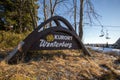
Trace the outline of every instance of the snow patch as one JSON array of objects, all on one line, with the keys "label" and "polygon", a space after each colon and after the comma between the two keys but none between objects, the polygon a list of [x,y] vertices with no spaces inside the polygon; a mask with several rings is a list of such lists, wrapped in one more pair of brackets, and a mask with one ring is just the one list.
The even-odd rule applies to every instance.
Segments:
[{"label": "snow patch", "polygon": [[95,51],[106,53],[112,52],[118,55],[120,55],[120,49],[109,48],[97,47],[93,47],[89,46],[89,48]]}]

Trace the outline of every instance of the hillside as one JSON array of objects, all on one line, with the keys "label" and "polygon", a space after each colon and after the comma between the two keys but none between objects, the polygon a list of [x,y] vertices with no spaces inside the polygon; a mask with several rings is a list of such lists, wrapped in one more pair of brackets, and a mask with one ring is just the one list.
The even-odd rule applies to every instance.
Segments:
[{"label": "hillside", "polygon": [[111,55],[99,53],[92,51],[92,57],[88,57],[83,55],[81,51],[71,50],[65,50],[63,51],[44,51],[36,52],[28,53],[32,56],[29,56],[30,61],[14,65],[12,65],[8,64],[3,61],[0,62],[0,80],[119,80],[120,78],[120,57]]},{"label": "hillside", "polygon": [[4,59],[11,50],[12,52],[13,47],[14,47],[30,33],[31,32],[25,32],[27,33],[20,34],[9,32],[1,31],[1,32],[4,36],[5,37],[0,37],[0,80],[120,80],[120,56],[112,55],[115,53],[105,54],[96,52],[90,49],[88,50],[92,53],[92,57],[84,56],[82,53],[82,51],[74,50],[67,50],[45,51],[33,52],[29,52],[28,55],[25,59],[26,59],[25,61],[18,64],[11,65],[4,62]]}]

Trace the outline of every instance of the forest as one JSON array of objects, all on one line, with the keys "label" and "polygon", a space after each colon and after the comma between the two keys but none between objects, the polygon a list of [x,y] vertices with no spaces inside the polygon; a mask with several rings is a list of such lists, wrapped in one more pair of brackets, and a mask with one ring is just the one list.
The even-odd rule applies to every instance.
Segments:
[{"label": "forest", "polygon": [[9,30],[13,29],[15,32],[19,32],[20,33],[25,31],[26,30],[31,30],[36,27],[37,27],[38,13],[37,14],[39,6],[36,4],[37,0],[1,0],[0,3],[0,30]]},{"label": "forest", "polygon": [[[56,15],[64,17],[68,19],[72,19],[68,21],[70,21],[75,31],[78,32],[79,35],[82,40],[83,34],[83,25],[86,24],[93,24],[94,19],[95,20],[101,25],[101,24],[98,18],[99,18],[100,15],[95,11],[94,6],[90,0],[1,0],[0,3],[0,30],[11,30],[11,28],[14,32],[21,33],[27,30],[29,31],[33,30],[42,22],[43,22],[49,18]],[[51,22],[49,26],[52,26],[52,24]],[[45,25],[44,27],[46,27]]]}]

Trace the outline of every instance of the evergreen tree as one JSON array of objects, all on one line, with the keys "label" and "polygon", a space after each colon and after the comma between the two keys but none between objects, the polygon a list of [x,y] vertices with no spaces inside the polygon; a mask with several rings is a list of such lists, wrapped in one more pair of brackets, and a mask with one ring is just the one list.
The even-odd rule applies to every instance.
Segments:
[{"label": "evergreen tree", "polygon": [[[38,5],[36,4],[37,0],[5,0],[1,0],[0,3],[0,27],[10,28],[10,26],[13,26],[13,29],[17,31],[18,32],[22,32],[26,30],[32,30],[34,26],[33,27],[33,23],[36,23],[32,21],[36,21],[37,24],[37,10]],[[34,15],[34,18],[31,17],[31,13],[30,10],[32,10],[32,13],[36,13],[36,14],[32,14],[33,17]],[[31,4],[30,5],[30,1],[33,3]],[[34,11],[33,9],[34,7]],[[31,6],[33,7],[30,7]]]}]

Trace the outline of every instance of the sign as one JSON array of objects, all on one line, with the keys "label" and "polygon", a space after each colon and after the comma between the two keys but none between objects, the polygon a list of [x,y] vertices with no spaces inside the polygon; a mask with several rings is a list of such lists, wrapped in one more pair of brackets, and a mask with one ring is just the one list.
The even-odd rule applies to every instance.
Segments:
[{"label": "sign", "polygon": [[[74,30],[70,23],[65,19],[59,16],[55,16],[51,18],[42,23],[31,33],[22,41],[21,41],[15,49],[10,53],[9,54],[6,58],[6,62],[11,63],[17,63],[24,58],[28,51],[45,50],[56,50],[73,49],[82,49],[85,55],[89,55],[89,56],[91,55],[85,47],[81,41],[79,37]],[[56,25],[57,26],[50,27],[43,30],[41,30],[45,25],[51,22],[52,21],[54,21]],[[64,27],[60,25],[61,21],[65,26]],[[65,27],[66,25],[66,29]]]},{"label": "sign", "polygon": [[74,37],[73,35],[72,37],[72,35],[61,32],[52,32],[47,34],[46,34],[42,36],[31,46],[30,50],[55,50],[70,49],[81,49],[81,47],[78,42]]}]

